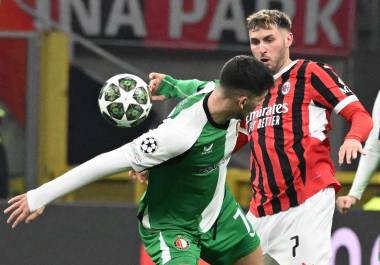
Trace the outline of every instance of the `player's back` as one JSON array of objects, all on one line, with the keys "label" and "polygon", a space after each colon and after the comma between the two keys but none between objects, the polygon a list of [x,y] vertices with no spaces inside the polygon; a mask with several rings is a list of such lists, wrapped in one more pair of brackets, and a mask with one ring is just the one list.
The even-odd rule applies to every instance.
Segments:
[{"label": "player's back", "polygon": [[[225,194],[226,167],[235,144],[237,136],[236,129],[238,120],[231,120],[225,125],[218,125],[213,122],[207,106],[207,100],[215,84],[211,83],[210,87],[180,102],[162,126],[167,126],[179,131],[173,134],[178,136],[173,138],[169,142],[156,144],[182,145],[182,141],[191,139],[187,149],[178,155],[150,169],[149,184],[140,206],[140,217],[143,224],[146,228],[160,229],[177,227],[181,229],[203,232],[207,231],[215,221],[220,211]],[[186,132],[180,132],[182,127],[186,127]]]}]

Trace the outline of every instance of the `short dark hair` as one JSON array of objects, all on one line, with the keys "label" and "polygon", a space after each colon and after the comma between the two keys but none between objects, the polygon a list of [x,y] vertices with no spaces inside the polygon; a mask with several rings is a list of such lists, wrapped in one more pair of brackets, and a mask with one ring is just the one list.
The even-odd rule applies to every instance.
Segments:
[{"label": "short dark hair", "polygon": [[230,92],[239,90],[243,90],[251,94],[256,95],[262,95],[266,91],[267,91],[274,86],[274,80],[272,75],[269,69],[262,63],[256,59],[252,56],[243,55],[239,55],[232,58],[224,64],[221,70],[220,75],[220,83],[223,88],[226,92]]},{"label": "short dark hair", "polygon": [[268,29],[272,26],[277,26],[278,28],[282,28],[291,31],[292,25],[292,24],[291,20],[287,14],[281,11],[273,9],[274,10],[264,9],[263,9],[249,16],[246,20],[247,20],[247,24],[248,30],[252,30],[255,31],[259,29]]}]

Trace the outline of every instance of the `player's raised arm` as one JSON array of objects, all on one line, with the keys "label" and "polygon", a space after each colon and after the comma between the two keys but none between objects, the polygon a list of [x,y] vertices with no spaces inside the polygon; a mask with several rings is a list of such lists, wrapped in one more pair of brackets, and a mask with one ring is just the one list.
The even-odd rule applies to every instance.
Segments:
[{"label": "player's raised arm", "polygon": [[150,83],[148,87],[153,95],[152,100],[160,101],[164,100],[168,98],[185,98],[199,91],[205,87],[208,82],[202,81],[196,79],[182,80],[175,79],[169,75],[153,72],[149,74]]}]

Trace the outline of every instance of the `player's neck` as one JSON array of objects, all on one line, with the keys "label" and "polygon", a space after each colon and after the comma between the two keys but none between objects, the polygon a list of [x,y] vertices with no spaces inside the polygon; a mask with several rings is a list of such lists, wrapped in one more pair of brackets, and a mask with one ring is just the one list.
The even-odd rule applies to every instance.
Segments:
[{"label": "player's neck", "polygon": [[208,107],[211,117],[216,124],[218,124],[222,125],[235,116],[234,114],[235,114],[232,110],[230,100],[227,98],[222,96],[222,95],[218,89],[217,89],[213,91],[208,99]]},{"label": "player's neck", "polygon": [[280,73],[293,62],[288,56],[284,61],[283,63],[279,68],[274,74],[275,78],[276,80],[276,78],[279,74]]}]

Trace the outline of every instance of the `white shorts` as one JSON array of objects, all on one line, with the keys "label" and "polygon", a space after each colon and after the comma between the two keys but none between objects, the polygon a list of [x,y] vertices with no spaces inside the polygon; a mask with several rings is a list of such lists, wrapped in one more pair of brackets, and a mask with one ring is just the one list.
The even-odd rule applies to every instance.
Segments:
[{"label": "white shorts", "polygon": [[251,212],[247,212],[247,218],[251,223],[253,227],[260,237],[263,253],[268,255],[275,260],[281,265],[328,265],[331,254],[331,242],[330,244],[332,223],[335,206],[335,190],[332,188],[327,188],[317,193],[298,206],[276,214],[259,218],[255,217]]}]

